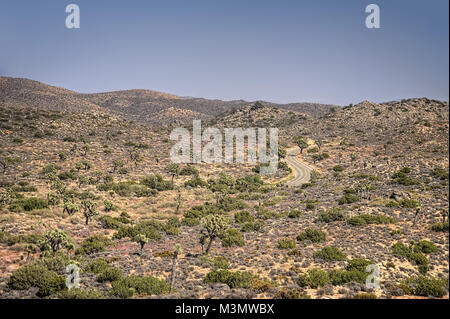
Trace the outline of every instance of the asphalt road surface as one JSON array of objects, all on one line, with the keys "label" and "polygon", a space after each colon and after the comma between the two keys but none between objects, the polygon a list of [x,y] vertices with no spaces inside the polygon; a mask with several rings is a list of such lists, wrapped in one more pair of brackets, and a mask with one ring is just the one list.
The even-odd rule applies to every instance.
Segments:
[{"label": "asphalt road surface", "polygon": [[286,184],[291,187],[295,187],[300,186],[305,183],[309,182],[310,178],[310,174],[313,169],[299,160],[296,156],[300,153],[298,148],[294,149],[287,150],[287,155],[285,160],[288,165],[293,171],[294,175],[294,179],[290,180]]}]

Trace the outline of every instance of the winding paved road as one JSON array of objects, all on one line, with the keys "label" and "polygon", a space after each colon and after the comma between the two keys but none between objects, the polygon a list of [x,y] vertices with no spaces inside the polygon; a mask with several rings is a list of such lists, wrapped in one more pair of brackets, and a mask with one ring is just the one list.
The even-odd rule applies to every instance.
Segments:
[{"label": "winding paved road", "polygon": [[308,182],[310,179],[310,174],[313,169],[299,160],[297,156],[299,153],[299,148],[293,149],[287,149],[287,155],[285,159],[286,163],[292,168],[294,174],[294,178],[286,183],[290,187],[296,187]]}]

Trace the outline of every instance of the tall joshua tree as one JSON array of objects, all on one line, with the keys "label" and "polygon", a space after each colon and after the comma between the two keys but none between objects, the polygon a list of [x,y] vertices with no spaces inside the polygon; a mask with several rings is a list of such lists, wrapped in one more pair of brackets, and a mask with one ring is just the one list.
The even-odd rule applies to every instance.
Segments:
[{"label": "tall joshua tree", "polygon": [[81,204],[86,225],[88,225],[90,220],[95,216],[98,214],[96,207],[96,204],[90,200],[83,200]]},{"label": "tall joshua tree", "polygon": [[180,244],[176,244],[175,247],[173,254],[173,259],[171,275],[170,290],[170,292],[172,292],[175,285],[176,275],[176,271],[178,263],[178,257],[179,255],[182,251],[181,246]]},{"label": "tall joshua tree", "polygon": [[171,180],[172,186],[174,183],[174,178],[179,175],[180,171],[180,165],[175,163],[170,163],[166,168],[166,172],[170,174],[172,178]]},{"label": "tall joshua tree", "polygon": [[208,241],[207,248],[206,246],[205,254],[208,254],[214,239],[218,237],[222,234],[228,229],[229,221],[224,217],[220,215],[216,214],[212,214],[204,217],[203,220],[204,228],[201,233],[200,242],[202,246]]},{"label": "tall joshua tree", "polygon": [[303,150],[307,148],[308,147],[308,143],[306,141],[303,137],[300,136],[295,139],[295,143],[297,144],[300,149],[300,153],[303,153]]}]

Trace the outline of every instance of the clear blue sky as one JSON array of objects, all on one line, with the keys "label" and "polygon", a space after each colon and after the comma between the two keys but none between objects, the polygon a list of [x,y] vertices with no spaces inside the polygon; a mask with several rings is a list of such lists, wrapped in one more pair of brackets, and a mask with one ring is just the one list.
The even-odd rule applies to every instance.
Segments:
[{"label": "clear blue sky", "polygon": [[[163,0],[159,1],[51,0],[0,0],[0,75],[29,78],[81,92],[98,92],[136,88],[153,89],[184,96],[228,99],[265,100],[277,102],[308,101],[343,105],[368,100],[379,102],[409,97],[427,97],[449,100],[449,0],[341,0],[277,1],[253,0]],[[70,3],[79,4],[81,11],[81,29],[71,30],[65,28],[65,6]],[[365,6],[371,3],[377,3],[381,9],[381,29],[367,29],[364,22],[366,17]]]}]

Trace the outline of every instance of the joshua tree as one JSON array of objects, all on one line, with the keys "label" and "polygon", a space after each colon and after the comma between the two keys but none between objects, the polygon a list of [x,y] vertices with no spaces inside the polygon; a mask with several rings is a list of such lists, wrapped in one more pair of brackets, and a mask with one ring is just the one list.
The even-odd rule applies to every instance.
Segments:
[{"label": "joshua tree", "polygon": [[86,156],[90,149],[90,146],[87,144],[85,144],[82,146],[83,156]]},{"label": "joshua tree", "polygon": [[315,143],[318,147],[320,151],[321,149],[321,148],[323,145],[323,140],[319,139],[315,141]]},{"label": "joshua tree", "polygon": [[416,226],[416,224],[418,220],[418,219],[420,216],[422,211],[422,207],[420,205],[418,208],[417,206],[414,217],[413,226]]},{"label": "joshua tree", "polygon": [[79,206],[71,200],[69,200],[65,202],[63,208],[63,213],[67,212],[69,216],[72,216],[74,213],[79,211]]},{"label": "joshua tree", "polygon": [[446,221],[447,218],[448,220],[449,216],[449,211],[446,209],[445,209],[441,211],[442,219],[442,223],[445,223]]},{"label": "joshua tree", "polygon": [[183,201],[182,197],[181,188],[177,188],[177,195],[176,202],[177,204],[176,209],[176,213],[178,213],[180,208],[181,208],[182,202]]},{"label": "joshua tree", "polygon": [[135,167],[137,167],[139,162],[141,161],[141,157],[139,152],[134,150],[135,151],[130,151],[129,156],[130,162],[132,163],[134,162]]},{"label": "joshua tree", "polygon": [[174,184],[174,180],[175,176],[178,176],[180,172],[180,165],[175,163],[172,163],[168,165],[165,170],[166,170],[166,172],[170,174],[172,178],[171,183]]},{"label": "joshua tree", "polygon": [[56,230],[51,230],[46,233],[43,239],[38,242],[38,244],[42,252],[46,252],[51,251],[55,255],[57,251],[64,248],[69,249],[73,249],[73,244],[69,236],[64,232],[58,229],[54,229]]},{"label": "joshua tree", "polygon": [[174,249],[173,256],[173,260],[171,276],[170,287],[170,292],[172,292],[175,285],[176,274],[176,270],[178,263],[178,256],[182,251],[181,246],[180,244],[176,244]]},{"label": "joshua tree", "polygon": [[86,220],[86,225],[88,225],[90,220],[92,219],[92,217],[96,216],[98,213],[96,209],[96,204],[90,200],[83,200],[81,204],[83,212],[83,214]]},{"label": "joshua tree", "polygon": [[5,174],[8,167],[21,162],[23,161],[18,157],[6,157],[0,159],[0,166],[1,166],[3,170],[3,174]]},{"label": "joshua tree", "polygon": [[307,142],[305,141],[303,137],[300,136],[295,139],[295,143],[297,144],[300,149],[300,153],[303,153],[303,150],[307,148],[308,146]]},{"label": "joshua tree", "polygon": [[115,172],[119,169],[123,167],[125,163],[124,164],[123,160],[114,160],[113,163],[113,172]]},{"label": "joshua tree", "polygon": [[143,234],[137,234],[134,238],[133,240],[140,245],[140,248],[141,252],[142,252],[146,243],[148,243],[149,239]]},{"label": "joshua tree", "polygon": [[201,233],[200,240],[201,245],[202,243],[202,249],[203,251],[203,246],[208,239],[208,243],[204,254],[208,254],[212,244],[215,238],[219,237],[225,231],[228,229],[229,222],[227,219],[220,215],[215,214],[211,214],[204,217],[202,220],[204,227]]}]

